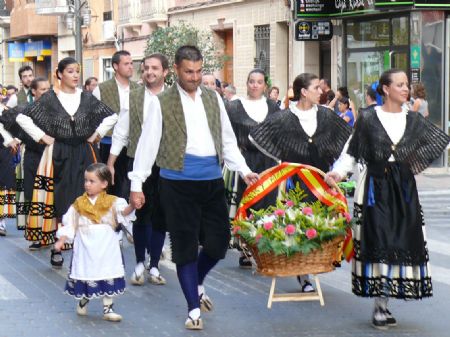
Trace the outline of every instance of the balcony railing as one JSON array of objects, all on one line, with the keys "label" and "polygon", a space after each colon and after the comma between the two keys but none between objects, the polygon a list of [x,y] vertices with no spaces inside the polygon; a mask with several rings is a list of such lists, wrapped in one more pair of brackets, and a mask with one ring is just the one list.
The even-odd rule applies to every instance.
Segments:
[{"label": "balcony railing", "polygon": [[36,14],[41,15],[62,15],[66,14],[69,10],[69,4],[73,6],[73,0],[35,0],[35,4]]},{"label": "balcony railing", "polygon": [[167,21],[167,0],[123,0],[119,2],[119,25],[137,25],[142,24],[143,21]]}]

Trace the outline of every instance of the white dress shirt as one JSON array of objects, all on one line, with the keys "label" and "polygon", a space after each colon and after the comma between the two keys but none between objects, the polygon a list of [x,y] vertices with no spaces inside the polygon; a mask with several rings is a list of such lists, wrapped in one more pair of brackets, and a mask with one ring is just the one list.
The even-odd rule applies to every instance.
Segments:
[{"label": "white dress shirt", "polygon": [[[82,90],[78,88],[75,93],[67,93],[59,91],[58,95],[58,99],[61,103],[65,111],[72,117],[76,112],[79,108]],[[38,127],[29,116],[19,114],[16,119],[16,121],[24,131],[32,137],[35,142],[39,142],[46,133]],[[103,119],[103,120],[96,130],[100,137],[103,137],[107,131],[111,129],[117,121],[118,117],[116,114],[114,114]]]},{"label": "white dress shirt", "polygon": [[[118,88],[119,96],[120,108],[119,115],[123,113],[123,112],[128,113],[129,105],[129,100],[130,86],[124,86],[119,83],[115,77],[115,80]],[[101,95],[99,86],[98,86],[93,90],[93,95],[99,100],[101,100]]]},{"label": "white dress shirt", "polygon": [[[129,129],[130,121],[129,110],[128,113],[121,113],[118,120],[116,125],[115,125],[112,137],[112,143],[110,151],[111,154],[118,156],[122,150],[123,147],[127,147],[129,142]],[[143,121],[145,121],[148,111],[151,100],[157,96],[146,88],[144,97],[143,112]],[[161,92],[165,89],[163,85]]]},{"label": "white dress shirt", "polygon": [[268,107],[266,98],[263,95],[261,98],[256,100],[252,100],[247,98],[240,98],[242,104],[249,117],[258,123],[260,123],[264,121],[268,113]]},{"label": "white dress shirt", "polygon": [[290,109],[294,115],[298,118],[301,125],[306,134],[311,138],[314,134],[317,128],[317,112],[318,110],[317,105],[313,105],[312,109],[306,110],[302,110],[298,109],[296,105],[292,105],[291,104]]},{"label": "white dress shirt", "polygon": [[[4,126],[1,122],[0,124],[0,134],[3,138],[4,140],[3,144],[5,147],[9,147],[8,146],[14,139],[10,133],[5,129],[4,130]],[[0,117],[2,113],[0,111]]]},{"label": "white dress shirt", "polygon": [[[149,177],[159,149],[162,133],[162,127],[163,123],[160,103],[158,99],[153,99],[149,107],[147,117],[142,129],[136,152],[133,169],[128,175],[131,181],[131,191],[136,192],[141,192],[143,183]],[[188,93],[176,84],[180,94],[186,124],[187,140],[186,153],[198,156],[213,156],[217,155],[214,145],[213,138],[210,131],[203,102],[201,98],[202,91],[198,87],[195,96],[195,100],[190,97]],[[237,146],[237,142],[222,100],[216,91],[220,112],[222,135],[222,147],[224,160],[229,169],[239,172],[243,177],[251,172]]]},{"label": "white dress shirt", "polygon": [[[403,108],[402,112],[398,112],[394,113],[390,112],[385,112],[381,106],[376,106],[375,109],[378,118],[393,144],[396,145],[400,141],[404,134],[406,127],[407,108]],[[351,138],[351,136],[345,145],[341,154],[339,158],[334,165],[332,171],[337,172],[341,177],[345,177],[347,173],[351,171],[356,163],[354,157],[348,154],[347,151]],[[395,158],[392,154],[388,160],[391,162],[395,162]]]}]

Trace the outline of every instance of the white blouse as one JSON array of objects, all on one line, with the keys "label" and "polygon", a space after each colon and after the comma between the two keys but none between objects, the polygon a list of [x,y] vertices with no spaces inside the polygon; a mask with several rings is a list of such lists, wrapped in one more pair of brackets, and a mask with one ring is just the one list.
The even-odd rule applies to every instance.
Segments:
[{"label": "white blouse", "polygon": [[[376,106],[375,109],[378,118],[393,144],[396,145],[402,138],[406,128],[406,118],[408,113],[406,108],[402,108],[402,112],[387,112],[383,110],[381,106]],[[347,153],[348,146],[351,139],[351,136],[345,145],[341,154],[339,158],[336,162],[333,167],[333,171],[338,173],[341,177],[345,177],[347,173],[351,171],[356,163],[355,158]],[[392,154],[389,159],[390,163],[391,162],[395,161],[395,157]]]},{"label": "white blouse", "polygon": [[313,105],[312,109],[306,110],[302,110],[298,109],[296,105],[292,104],[291,103],[290,109],[297,117],[302,127],[305,132],[309,137],[313,136],[317,128],[317,113],[318,109],[317,105]]},{"label": "white blouse", "polygon": [[[71,117],[75,114],[79,107],[80,103],[82,90],[77,88],[76,93],[67,93],[60,91],[57,96],[62,105],[64,109]],[[35,142],[39,142],[46,133],[38,127],[29,116],[26,116],[22,114],[19,114],[16,119],[16,121],[24,131],[32,137]],[[96,131],[102,138],[116,123],[118,118],[117,114],[113,114],[103,119],[103,120],[97,128]]]},{"label": "white blouse", "polygon": [[260,123],[264,121],[268,113],[268,109],[267,100],[263,95],[261,98],[256,100],[252,100],[247,98],[240,98],[242,104],[245,110],[249,116],[251,118],[258,123]]},{"label": "white blouse", "polygon": [[[113,207],[115,208],[117,223],[122,223],[132,233],[132,221],[135,220],[135,212],[123,217],[122,212],[127,206],[125,199],[117,198],[113,206],[109,212],[101,219],[100,224],[95,224],[85,216],[79,215],[72,205],[62,219],[63,226],[59,228],[56,234],[57,237],[66,236],[68,244],[74,242],[73,249],[73,253],[72,264],[69,277],[76,280],[83,280],[88,281],[112,279],[124,276],[124,268],[119,241],[119,237],[112,227],[113,219]],[[91,203],[95,204],[96,198],[90,198]]]}]

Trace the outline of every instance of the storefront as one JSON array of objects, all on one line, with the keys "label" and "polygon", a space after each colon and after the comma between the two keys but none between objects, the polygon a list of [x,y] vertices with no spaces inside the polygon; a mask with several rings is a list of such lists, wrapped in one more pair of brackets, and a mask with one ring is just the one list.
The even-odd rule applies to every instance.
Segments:
[{"label": "storefront", "polygon": [[[430,120],[448,133],[450,129],[449,113],[450,105],[450,63],[449,51],[450,45],[450,2],[446,0],[386,1],[367,0],[363,1],[341,0],[331,1],[299,0],[296,9],[298,20],[332,21],[336,29],[331,44],[331,59],[336,59],[337,67],[334,66],[336,83],[334,87],[347,86],[352,99],[358,107],[364,105],[364,89],[376,81],[384,70],[395,67],[402,69],[408,74],[410,83],[421,82],[426,86],[430,115]],[[446,153],[441,159],[433,164],[437,167],[445,167],[450,164]]]},{"label": "storefront", "polygon": [[12,41],[8,42],[8,61],[22,64],[23,63],[29,63],[33,68],[36,76],[42,76],[50,79],[52,74],[52,55],[54,54],[53,50],[57,46],[53,46],[51,38],[47,38],[49,39],[35,40],[28,39],[24,40]]}]

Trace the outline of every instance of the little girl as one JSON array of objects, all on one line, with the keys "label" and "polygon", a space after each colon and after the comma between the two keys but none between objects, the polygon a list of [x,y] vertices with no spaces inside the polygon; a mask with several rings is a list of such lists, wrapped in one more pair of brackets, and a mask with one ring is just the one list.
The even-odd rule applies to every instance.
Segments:
[{"label": "little girl", "polygon": [[105,164],[96,163],[89,165],[84,174],[84,187],[86,192],[81,196],[77,198],[63,217],[63,225],[57,232],[58,240],[55,244],[55,250],[60,251],[66,241],[73,242],[73,250],[72,261],[68,278],[65,288],[65,292],[79,300],[76,309],[78,315],[87,315],[87,305],[90,299],[94,298],[103,297],[103,319],[110,321],[121,321],[122,317],[113,311],[113,296],[122,294],[125,288],[124,267],[118,236],[116,230],[119,223],[129,227],[135,218],[133,209],[124,199],[106,194],[107,187],[111,185],[112,177],[110,172]]}]

